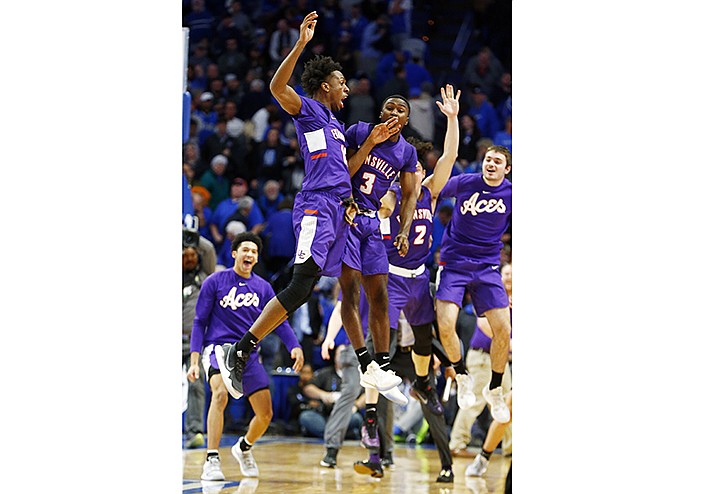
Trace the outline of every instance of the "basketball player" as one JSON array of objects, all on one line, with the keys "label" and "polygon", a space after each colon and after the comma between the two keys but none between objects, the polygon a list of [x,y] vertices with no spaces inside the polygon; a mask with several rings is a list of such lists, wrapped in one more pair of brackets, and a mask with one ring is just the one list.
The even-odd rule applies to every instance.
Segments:
[{"label": "basketball player", "polygon": [[[298,95],[288,82],[302,51],[313,36],[318,15],[314,10],[305,17],[300,27],[300,36],[293,48],[279,66],[270,83],[271,92],[282,108],[292,116],[305,166],[305,174],[301,191],[296,196],[293,211],[293,221],[297,243],[293,276],[289,285],[271,300],[240,341],[220,349],[226,355],[220,372],[226,384],[242,393],[242,373],[248,357],[259,341],[285,320],[287,316],[306,302],[321,275],[336,277],[340,275],[341,260],[348,234],[348,229],[356,211],[351,195],[350,177],[346,155],[345,127],[331,112],[343,109],[343,101],[350,93],[340,66],[329,57],[318,56],[306,63],[301,78],[302,87],[312,98]],[[386,387],[391,386],[395,377],[380,371],[374,374],[374,383]],[[390,131],[387,125],[377,126],[372,135],[373,142],[383,140],[389,136]]]},{"label": "basketball player", "polygon": [[[403,311],[412,328],[415,339],[411,353],[413,367],[416,378],[413,383],[414,393],[423,405],[423,411],[431,411],[435,418],[427,417],[429,423],[436,425],[433,438],[445,454],[441,454],[442,468],[438,482],[453,482],[452,463],[444,422],[443,409],[429,371],[431,366],[433,333],[432,324],[435,318],[429,276],[424,264],[429,255],[434,211],[438,197],[448,180],[457,157],[459,141],[459,128],[458,119],[460,90],[455,96],[453,86],[448,84],[445,88],[441,88],[442,104],[437,102],[438,107],[448,120],[443,152],[437,163],[433,174],[425,178],[425,169],[417,160],[415,166],[416,182],[413,196],[418,197],[412,204],[414,209],[409,230],[410,237],[407,251],[404,256],[395,246],[391,239],[402,233],[402,218],[406,197],[405,191],[395,183],[382,198],[382,204],[378,214],[383,222],[383,234],[389,265],[389,274],[387,283],[389,326],[397,331],[400,312]],[[378,454],[374,456],[371,449],[370,459],[356,463],[356,472],[369,474],[375,477],[382,476],[382,468]],[[421,152],[433,147],[430,143],[419,144]],[[376,437],[376,428],[371,431],[368,424],[368,436]]]},{"label": "basketball player", "polygon": [[[224,384],[218,365],[222,360],[217,351],[223,344],[240,339],[248,326],[257,318],[267,302],[275,296],[270,283],[252,272],[262,249],[262,240],[253,232],[242,232],[234,238],[231,247],[231,254],[234,259],[234,267],[210,274],[201,287],[196,307],[190,344],[191,362],[187,376],[192,383],[200,376],[199,360],[202,350],[202,363],[212,391],[212,397],[207,418],[208,446],[206,461],[203,467],[202,480],[224,480],[218,450],[224,424],[224,411],[228,401],[228,392],[235,398],[241,397],[236,390]],[[273,414],[268,374],[258,359],[258,351],[253,351],[248,358],[242,379],[244,392],[255,414],[251,420],[246,433],[231,449],[232,454],[239,463],[242,474],[248,477],[258,477],[258,468],[251,451],[253,443],[262,436],[269,426]],[[295,361],[293,367],[298,372],[304,364],[303,353],[292,328],[286,321],[277,328],[278,334]]]},{"label": "basketball player", "polygon": [[455,197],[456,201],[451,219],[444,233],[440,249],[440,268],[437,275],[436,311],[441,341],[453,364],[458,385],[458,407],[465,408],[472,406],[476,400],[473,390],[473,380],[462,361],[459,340],[455,327],[465,290],[469,291],[477,315],[485,315],[493,333],[490,349],[491,379],[487,386],[483,388],[482,395],[488,403],[492,417],[502,424],[510,421],[510,414],[504,398],[501,383],[508,357],[511,327],[508,297],[500,275],[500,252],[503,245],[501,237],[510,224],[512,205],[512,184],[505,177],[511,170],[511,152],[503,146],[489,146],[482,163],[482,174],[464,174],[451,178],[441,193],[441,197]]}]

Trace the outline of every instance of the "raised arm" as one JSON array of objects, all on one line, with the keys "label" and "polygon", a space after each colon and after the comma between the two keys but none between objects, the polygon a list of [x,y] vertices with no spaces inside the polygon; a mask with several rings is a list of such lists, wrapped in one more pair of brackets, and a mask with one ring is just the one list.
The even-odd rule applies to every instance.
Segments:
[{"label": "raised arm", "polygon": [[300,37],[292,49],[287,56],[282,62],[275,73],[270,83],[270,89],[272,94],[277,100],[285,111],[291,115],[297,115],[301,108],[301,101],[300,97],[296,92],[288,83],[291,77],[300,55],[307,44],[313,37],[314,31],[318,16],[316,12],[312,10],[304,19],[300,27]]},{"label": "raised arm", "polygon": [[453,85],[448,84],[445,88],[440,88],[443,103],[436,102],[441,112],[445,114],[448,120],[446,133],[444,143],[443,153],[436,164],[433,174],[425,179],[423,183],[431,192],[433,205],[450,177],[452,169],[458,154],[459,140],[459,125],[458,121],[460,90],[455,95]]},{"label": "raised arm", "polygon": [[356,150],[348,149],[347,153],[349,173],[351,177],[358,171],[362,164],[367,158],[370,152],[374,146],[388,139],[399,132],[400,128],[397,124],[397,117],[391,117],[388,121],[375,125],[366,139],[360,147]]}]

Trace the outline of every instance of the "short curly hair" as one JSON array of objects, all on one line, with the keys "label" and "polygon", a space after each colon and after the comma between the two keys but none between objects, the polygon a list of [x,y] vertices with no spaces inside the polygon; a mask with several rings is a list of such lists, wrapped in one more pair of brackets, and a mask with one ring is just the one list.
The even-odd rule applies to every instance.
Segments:
[{"label": "short curly hair", "polygon": [[304,70],[301,76],[301,86],[305,93],[311,97],[318,91],[322,83],[326,81],[327,77],[334,71],[342,71],[342,67],[338,62],[334,61],[331,57],[327,56],[316,55],[316,57],[307,61],[304,65]]},{"label": "short curly hair", "polygon": [[405,140],[414,147],[416,148],[418,159],[425,167],[425,158],[428,152],[432,150],[434,147],[432,143],[427,141],[423,141],[414,137],[410,136]]}]

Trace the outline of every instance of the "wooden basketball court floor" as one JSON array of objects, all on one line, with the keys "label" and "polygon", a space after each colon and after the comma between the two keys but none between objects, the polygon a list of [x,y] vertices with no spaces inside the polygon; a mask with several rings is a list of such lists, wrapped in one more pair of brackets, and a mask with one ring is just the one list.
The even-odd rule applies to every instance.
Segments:
[{"label": "wooden basketball court floor", "polygon": [[354,472],[353,462],[367,458],[368,454],[358,441],[345,441],[338,455],[338,466],[333,469],[322,467],[319,463],[325,453],[322,441],[317,439],[278,436],[261,438],[253,448],[253,454],[259,469],[259,477],[255,479],[243,477],[238,464],[230,452],[231,445],[237,440],[237,436],[224,435],[219,452],[225,481],[210,482],[200,480],[206,452],[204,448],[183,450],[183,494],[197,493],[238,494],[316,494],[320,493],[385,494],[504,494],[504,486],[511,459],[498,454],[493,454],[487,472],[481,477],[464,477],[465,468],[473,459],[454,458],[453,470],[455,475],[454,483],[447,484],[435,482],[440,469],[440,463],[435,446],[419,446],[400,444],[394,446],[395,470],[386,470],[383,478],[377,479]]}]

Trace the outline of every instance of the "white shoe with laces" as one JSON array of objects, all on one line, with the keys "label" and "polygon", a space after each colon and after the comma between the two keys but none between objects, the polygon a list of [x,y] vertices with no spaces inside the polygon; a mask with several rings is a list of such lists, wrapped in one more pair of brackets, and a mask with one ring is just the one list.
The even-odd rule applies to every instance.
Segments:
[{"label": "white shoe with laces", "polygon": [[370,387],[376,389],[381,392],[390,390],[390,389],[398,386],[403,381],[400,377],[396,375],[394,371],[389,370],[385,371],[380,368],[377,362],[373,361],[368,365],[366,372],[362,373],[360,369],[361,375],[360,384],[366,388]]},{"label": "white shoe with laces", "polygon": [[500,423],[506,423],[510,421],[511,415],[508,407],[505,401],[502,388],[499,386],[489,391],[489,384],[483,388],[482,393],[490,408],[490,411],[493,419]]},{"label": "white shoe with laces", "polygon": [[212,456],[206,460],[203,466],[203,472],[201,476],[201,480],[212,481],[221,481],[225,480],[224,474],[221,469],[219,456]]},{"label": "white shoe with laces", "polygon": [[473,406],[476,402],[476,397],[474,391],[473,392],[474,381],[471,375],[465,374],[456,374],[457,390],[457,401],[459,409],[465,409]]},{"label": "white shoe with laces", "polygon": [[242,475],[246,477],[258,477],[259,473],[258,467],[252,454],[251,450],[243,451],[240,448],[240,443],[243,439],[243,436],[233,446],[231,449],[231,453],[239,463]]},{"label": "white shoe with laces", "polygon": [[480,454],[478,454],[475,458],[473,462],[466,468],[465,475],[467,476],[478,477],[482,475],[487,469],[489,461]]}]

